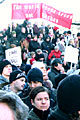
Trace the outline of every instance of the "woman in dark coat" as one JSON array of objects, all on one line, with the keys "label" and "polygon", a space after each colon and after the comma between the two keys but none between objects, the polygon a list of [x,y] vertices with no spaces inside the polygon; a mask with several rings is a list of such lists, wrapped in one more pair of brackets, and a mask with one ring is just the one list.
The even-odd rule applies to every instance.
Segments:
[{"label": "woman in dark coat", "polygon": [[31,102],[33,106],[33,107],[29,113],[28,118],[28,120],[47,120],[49,112],[50,114],[52,110],[48,107],[50,107],[50,95],[49,91],[46,87],[40,86],[35,88],[30,92],[30,96]]}]

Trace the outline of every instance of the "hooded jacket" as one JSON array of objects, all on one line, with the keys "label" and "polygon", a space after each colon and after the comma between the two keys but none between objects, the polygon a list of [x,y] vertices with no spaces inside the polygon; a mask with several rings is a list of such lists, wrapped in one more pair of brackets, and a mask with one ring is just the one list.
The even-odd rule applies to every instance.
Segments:
[{"label": "hooded jacket", "polygon": [[4,77],[1,75],[0,76],[0,89],[1,89],[10,82],[9,81],[9,80]]},{"label": "hooded jacket", "polygon": [[74,120],[75,117],[75,120],[79,120],[76,118],[80,117],[78,115],[78,111],[80,111],[80,75],[71,75],[66,77],[59,83],[57,90],[57,100],[58,108],[56,108],[56,110],[50,115],[48,120]]}]

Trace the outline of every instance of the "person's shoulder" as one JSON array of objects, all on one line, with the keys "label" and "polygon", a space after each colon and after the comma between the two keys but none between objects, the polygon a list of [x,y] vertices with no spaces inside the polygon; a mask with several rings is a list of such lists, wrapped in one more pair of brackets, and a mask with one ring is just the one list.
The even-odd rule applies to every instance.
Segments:
[{"label": "person's shoulder", "polygon": [[27,120],[40,120],[38,116],[34,113],[33,108],[32,108],[29,113],[27,118],[29,119]]},{"label": "person's shoulder", "polygon": [[0,85],[2,83],[9,82],[4,76],[0,75]]}]

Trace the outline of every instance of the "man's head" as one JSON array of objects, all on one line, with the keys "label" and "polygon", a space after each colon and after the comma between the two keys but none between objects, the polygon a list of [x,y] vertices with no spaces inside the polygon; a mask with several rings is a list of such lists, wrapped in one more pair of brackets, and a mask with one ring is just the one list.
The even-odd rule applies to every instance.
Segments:
[{"label": "man's head", "polygon": [[12,66],[10,62],[8,60],[4,59],[5,60],[0,61],[0,74],[4,76],[4,77],[9,76],[12,71]]},{"label": "man's head", "polygon": [[15,92],[17,92],[23,90],[25,84],[26,78],[25,74],[21,71],[20,70],[16,70],[12,72],[11,71],[10,78],[10,82],[11,90]]},{"label": "man's head", "polygon": [[56,47],[54,48],[57,53],[59,51],[59,47],[58,46],[54,46]]},{"label": "man's head", "polygon": [[30,95],[31,102],[33,106],[34,106],[38,109],[43,111],[47,110],[50,106],[50,92],[46,87],[40,86],[38,87],[37,87],[32,90],[29,95]]},{"label": "man's head", "polygon": [[28,80],[30,88],[34,88],[38,86],[42,86],[43,82],[43,74],[40,69],[39,69],[35,67],[35,68],[30,69],[27,75]]},{"label": "man's head", "polygon": [[77,38],[80,39],[80,32],[77,33]]},{"label": "man's head", "polygon": [[38,62],[35,62],[32,66],[32,68],[35,68],[36,67],[42,71],[43,75],[43,80],[47,80],[48,78],[48,73],[47,72],[45,63],[37,61]]},{"label": "man's head", "polygon": [[57,99],[59,108],[64,112],[68,114],[76,113],[76,112],[80,111],[80,75],[72,75],[65,77],[59,84],[57,90]]},{"label": "man's head", "polygon": [[0,119],[3,120],[7,120],[5,119],[10,120],[27,120],[28,110],[29,110],[27,106],[26,106],[18,96],[19,95],[17,95],[12,92],[11,92],[0,90]]},{"label": "man's head", "polygon": [[55,59],[51,61],[51,67],[52,69],[55,68],[58,70],[61,70],[62,64],[62,62],[60,58],[55,58]]}]

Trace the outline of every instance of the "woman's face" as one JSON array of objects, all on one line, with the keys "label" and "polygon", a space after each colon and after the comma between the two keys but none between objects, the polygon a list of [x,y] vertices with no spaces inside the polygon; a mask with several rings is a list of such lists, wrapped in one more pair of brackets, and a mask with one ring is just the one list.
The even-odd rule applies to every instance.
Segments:
[{"label": "woman's face", "polygon": [[38,109],[44,111],[48,109],[50,105],[50,99],[48,94],[45,90],[44,92],[41,92],[37,94],[34,100],[35,101],[31,101],[33,106],[34,106]]}]

